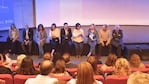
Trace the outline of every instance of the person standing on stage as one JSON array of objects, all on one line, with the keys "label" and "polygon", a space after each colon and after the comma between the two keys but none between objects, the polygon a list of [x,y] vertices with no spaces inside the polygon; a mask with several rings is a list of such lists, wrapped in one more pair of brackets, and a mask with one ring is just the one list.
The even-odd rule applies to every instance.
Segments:
[{"label": "person standing on stage", "polygon": [[23,42],[22,46],[23,50],[25,53],[26,54],[31,54],[32,45],[33,37],[33,30],[30,29],[28,25],[25,25],[25,29],[23,31]]},{"label": "person standing on stage", "polygon": [[43,25],[41,24],[38,25],[38,30],[36,34],[36,40],[39,47],[39,55],[42,56],[44,52],[43,49],[44,44],[46,43],[47,35],[46,31],[45,30]]},{"label": "person standing on stage", "polygon": [[51,44],[53,50],[54,48],[57,52],[58,48],[58,47],[60,43],[60,29],[58,28],[57,27],[55,23],[54,22],[51,26],[51,29],[49,31],[50,45]]},{"label": "person standing on stage", "polygon": [[83,48],[84,36],[84,32],[82,28],[81,30],[81,26],[80,23],[76,23],[75,30],[74,28],[72,35],[73,33],[73,40],[75,47],[76,52],[76,56],[78,56],[78,58],[81,56]]},{"label": "person standing on stage", "polygon": [[109,56],[107,55],[111,52],[110,39],[111,41],[110,34],[110,29],[108,29],[108,24],[107,26],[106,24],[102,26],[102,30],[101,28],[99,33],[100,43],[100,55],[103,56]]},{"label": "person standing on stage", "polygon": [[62,48],[64,49],[63,53],[67,52],[72,53],[70,52],[72,48],[72,39],[71,41],[72,33],[71,29],[68,25],[68,23],[64,23],[64,26],[61,30],[61,40]]},{"label": "person standing on stage", "polygon": [[112,32],[112,38],[111,42],[112,48],[116,50],[116,54],[119,58],[122,54],[122,50],[124,46],[123,41],[123,34],[122,30],[121,30],[119,25],[115,25],[115,28]]},{"label": "person standing on stage", "polygon": [[95,47],[98,42],[99,44],[99,35],[96,29],[95,30],[95,25],[93,24],[91,24],[90,28],[88,30],[88,37],[87,35],[88,39],[88,43],[90,46],[90,53],[88,54],[92,55],[95,55]]}]

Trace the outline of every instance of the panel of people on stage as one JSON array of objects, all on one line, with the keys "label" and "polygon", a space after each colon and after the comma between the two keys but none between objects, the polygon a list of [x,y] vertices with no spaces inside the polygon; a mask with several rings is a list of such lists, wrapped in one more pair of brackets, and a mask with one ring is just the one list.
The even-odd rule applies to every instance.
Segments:
[{"label": "panel of people on stage", "polygon": [[[26,25],[25,27],[26,27],[23,31],[23,43],[21,43],[22,48],[25,54],[31,53],[33,48],[31,48],[33,44],[34,43],[38,44],[39,51],[39,55],[41,55],[45,52],[44,51],[43,47],[47,42],[50,43],[52,49],[56,50],[59,49],[60,44],[62,46],[62,50],[60,51],[68,52],[72,49],[72,45],[76,46],[75,47],[75,52],[77,57],[80,57],[83,50],[84,38],[88,37],[87,38],[87,42],[90,47],[90,51],[89,51],[88,55],[95,55],[95,46],[98,44],[100,44],[98,53],[99,52],[101,56],[105,56],[109,54],[109,53],[114,51],[117,55],[117,56],[121,56],[124,45],[123,44],[123,33],[121,29],[120,30],[120,25],[115,25],[115,26],[114,30],[111,31],[105,23],[99,31],[96,30],[96,25],[92,23],[88,29],[88,31],[87,35],[84,34],[84,30],[81,28],[81,24],[80,23],[76,23],[75,27],[73,30],[69,27],[68,23],[64,23],[64,25],[61,29],[57,27],[55,23],[53,23],[50,28],[47,32],[42,24],[39,24],[35,32],[34,30],[28,27],[30,26]],[[8,40],[9,44],[10,44],[9,49],[10,52],[16,53],[18,48],[19,40],[20,36],[21,36],[18,29],[16,28],[15,24],[12,24],[10,28]],[[112,32],[112,36],[111,34]]]}]

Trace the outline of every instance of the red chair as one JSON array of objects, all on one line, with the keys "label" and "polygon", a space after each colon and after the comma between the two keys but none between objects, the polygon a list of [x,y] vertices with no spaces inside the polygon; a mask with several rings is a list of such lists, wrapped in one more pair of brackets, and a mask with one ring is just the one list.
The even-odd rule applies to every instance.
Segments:
[{"label": "red chair", "polygon": [[100,75],[94,75],[94,79],[100,81],[104,84],[105,80],[104,82],[104,77]]},{"label": "red chair", "polygon": [[49,77],[56,78],[59,80],[66,81],[68,81],[73,78],[70,76],[51,76]]},{"label": "red chair", "polygon": [[13,84],[13,79],[11,75],[9,74],[0,74],[0,79],[2,79],[6,81],[6,84]]},{"label": "red chair", "polygon": [[107,76],[105,82],[105,84],[127,84],[128,76],[121,77],[113,75],[109,76]]},{"label": "red chair", "polygon": [[14,84],[24,84],[27,79],[30,78],[35,78],[37,76],[35,75],[15,75],[14,78]]},{"label": "red chair", "polygon": [[149,68],[149,64],[144,64],[146,68]]},{"label": "red chair", "polygon": [[149,72],[149,68],[142,68],[136,69],[138,68],[135,68],[131,69],[131,72],[135,72],[139,71],[144,73],[148,73]]}]

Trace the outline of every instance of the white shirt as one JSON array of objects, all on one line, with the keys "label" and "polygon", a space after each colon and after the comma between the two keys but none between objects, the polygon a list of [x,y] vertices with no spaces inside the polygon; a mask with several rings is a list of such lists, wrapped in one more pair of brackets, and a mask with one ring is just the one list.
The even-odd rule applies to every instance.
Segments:
[{"label": "white shirt", "polygon": [[[66,83],[68,84],[76,84],[76,79],[71,79],[71,80]],[[102,82],[95,80],[95,83],[92,84],[104,84]]]},{"label": "white shirt", "polygon": [[30,78],[26,80],[25,84],[55,84],[58,80],[55,78],[50,78],[49,76],[37,75],[36,78]]}]

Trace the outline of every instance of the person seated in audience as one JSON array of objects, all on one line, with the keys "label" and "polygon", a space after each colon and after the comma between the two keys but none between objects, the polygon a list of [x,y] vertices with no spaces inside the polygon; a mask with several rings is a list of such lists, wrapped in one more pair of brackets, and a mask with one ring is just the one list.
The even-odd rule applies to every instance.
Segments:
[{"label": "person seated in audience", "polygon": [[0,80],[0,84],[6,84],[6,81],[1,79]]},{"label": "person seated in audience", "polygon": [[112,75],[121,76],[129,76],[131,73],[130,67],[128,61],[124,58],[119,58],[116,60],[114,74]]},{"label": "person seated in audience", "polygon": [[77,66],[77,65],[70,62],[70,54],[68,53],[64,53],[63,56],[63,60],[64,58],[66,68],[76,68]]},{"label": "person seated in audience", "polygon": [[27,75],[36,75],[40,72],[36,70],[34,66],[33,61],[30,57],[25,57],[22,61],[22,62],[19,68],[17,69],[16,74]]},{"label": "person seated in audience", "polygon": [[7,40],[10,45],[9,47],[10,47],[9,51],[14,54],[17,54],[19,50],[19,42],[20,36],[19,31],[16,27],[15,24],[12,24],[9,31],[9,35]]},{"label": "person seated in audience", "polygon": [[65,61],[61,59],[60,59],[56,61],[55,67],[52,75],[55,76],[69,76],[69,74],[65,69]]},{"label": "person seated in audience", "polygon": [[1,61],[1,63],[0,64],[8,68],[11,68],[12,63],[11,62],[11,58],[9,58],[9,54],[10,56],[9,51],[4,51],[2,55],[0,55]]},{"label": "person seated in audience", "polygon": [[114,69],[114,66],[117,59],[117,56],[115,54],[111,53],[110,53],[105,62],[106,63],[102,65],[101,68],[103,70],[109,69],[112,68]]},{"label": "person seated in audience", "polygon": [[131,74],[128,79],[127,84],[149,84],[149,74],[140,72],[135,72]]},{"label": "person seated in audience", "polygon": [[25,54],[21,54],[17,56],[17,65],[15,67],[16,71],[19,67],[20,68],[22,61],[26,56]]},{"label": "person seated in audience", "polygon": [[130,68],[145,68],[145,65],[142,63],[141,62],[140,56],[137,54],[135,53],[131,55],[130,58],[129,62],[130,66]]},{"label": "person seated in audience", "polygon": [[68,81],[68,84],[101,84],[103,83],[94,79],[94,72],[92,67],[90,63],[86,62],[82,62],[78,65],[78,69],[76,79],[70,79],[72,80]]},{"label": "person seated in audience", "polygon": [[25,54],[31,54],[32,52],[32,48],[33,34],[33,30],[31,28],[30,29],[28,25],[25,25],[25,29],[23,31],[23,41],[22,48]]},{"label": "person seated in audience", "polygon": [[52,61],[52,58],[51,53],[47,52],[43,55],[43,60],[47,60]]},{"label": "person seated in audience", "polygon": [[87,60],[87,62],[89,62],[91,64],[95,75],[99,75],[99,71],[97,65],[97,58],[96,60],[95,56],[89,56]]},{"label": "person seated in audience", "polygon": [[48,60],[45,60],[41,62],[40,69],[40,74],[37,75],[36,78],[30,78],[26,80],[25,84],[54,84],[59,81],[55,78],[52,78],[49,76],[53,68],[53,63],[52,62]]},{"label": "person seated in audience", "polygon": [[119,57],[121,57],[122,53],[122,50],[124,46],[123,41],[123,32],[120,28],[120,25],[115,25],[115,28],[112,32],[112,37],[111,44],[113,49],[111,49],[116,51],[116,55]]}]

